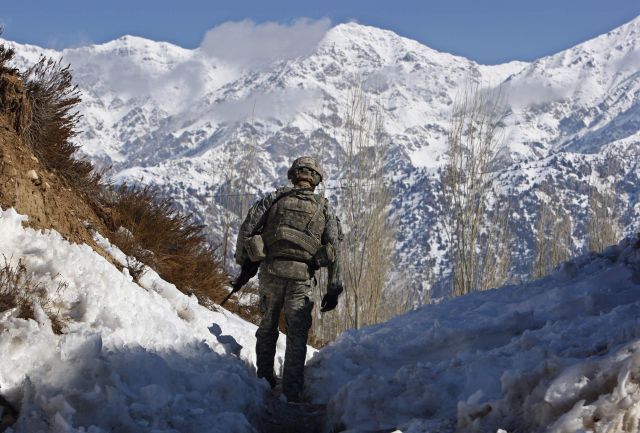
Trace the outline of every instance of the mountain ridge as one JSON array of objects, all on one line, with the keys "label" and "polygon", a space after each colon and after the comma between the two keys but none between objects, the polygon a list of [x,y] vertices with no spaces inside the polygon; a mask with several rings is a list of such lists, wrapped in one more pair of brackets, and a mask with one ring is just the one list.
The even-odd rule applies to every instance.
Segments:
[{"label": "mountain ridge", "polygon": [[[398,254],[400,263],[418,272],[430,259],[439,258],[438,273],[446,272],[446,259],[439,256],[444,241],[434,232],[442,216],[431,190],[438,189],[436,174],[443,162],[450,111],[458,91],[469,81],[501,90],[511,114],[505,120],[506,160],[500,178],[511,185],[526,228],[521,228],[522,243],[516,250],[517,273],[523,275],[533,252],[534,221],[529,218],[539,203],[540,179],[560,187],[559,194],[569,200],[565,206],[573,212],[575,247],[579,248],[586,229],[588,188],[600,178],[592,173],[614,152],[624,160],[614,178],[622,190],[620,213],[628,232],[638,224],[637,198],[628,184],[639,175],[633,163],[640,140],[640,75],[633,72],[640,61],[636,35],[640,17],[610,32],[533,62],[514,62],[498,65],[480,65],[472,60],[437,51],[387,30],[352,23],[341,24],[330,29],[311,54],[245,70],[216,60],[200,49],[191,50],[130,36],[100,45],[99,54],[86,47],[62,52],[74,69],[77,82],[84,93],[82,131],[77,140],[85,154],[95,162],[110,167],[117,182],[142,182],[158,185],[166,194],[176,197],[184,209],[196,213],[202,221],[214,226],[216,217],[211,215],[212,197],[219,193],[224,180],[218,170],[253,141],[255,148],[249,182],[257,195],[282,182],[292,155],[312,152],[327,166],[329,187],[334,187],[339,176],[341,110],[350,89],[359,84],[384,102],[386,128],[392,147],[387,165],[394,178],[394,215],[407,224],[400,227]],[[26,64],[35,54],[30,51],[21,61]],[[581,166],[579,171],[558,164]],[[236,170],[246,161],[235,161]],[[568,157],[552,158],[561,153]]]}]

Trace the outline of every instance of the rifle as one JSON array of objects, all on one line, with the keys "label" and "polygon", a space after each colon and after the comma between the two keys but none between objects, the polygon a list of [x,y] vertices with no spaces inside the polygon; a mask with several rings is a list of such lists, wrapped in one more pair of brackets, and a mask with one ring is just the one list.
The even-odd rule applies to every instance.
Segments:
[{"label": "rifle", "polygon": [[252,262],[247,258],[243,263],[241,267],[241,271],[238,277],[234,280],[231,283],[232,290],[219,305],[222,306],[229,300],[231,296],[242,288],[251,278],[257,274],[259,267],[260,262]]}]

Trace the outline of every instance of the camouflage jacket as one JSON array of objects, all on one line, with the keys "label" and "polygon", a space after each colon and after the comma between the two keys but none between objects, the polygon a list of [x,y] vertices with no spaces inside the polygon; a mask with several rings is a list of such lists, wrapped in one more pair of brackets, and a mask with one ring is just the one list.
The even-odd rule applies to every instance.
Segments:
[{"label": "camouflage jacket", "polygon": [[[235,254],[235,259],[238,264],[242,265],[247,258],[247,253],[245,249],[245,243],[247,239],[256,234],[260,234],[265,226],[269,212],[273,204],[278,200],[289,195],[301,190],[293,187],[282,187],[268,194],[254,203],[248,212],[240,228],[237,239]],[[325,225],[321,238],[322,245],[326,245],[330,244],[336,251],[336,257],[332,264],[328,264],[328,283],[327,292],[339,293],[342,289],[341,261],[340,246],[342,239],[342,233],[340,222],[326,199],[324,199],[324,204],[323,209]]]}]

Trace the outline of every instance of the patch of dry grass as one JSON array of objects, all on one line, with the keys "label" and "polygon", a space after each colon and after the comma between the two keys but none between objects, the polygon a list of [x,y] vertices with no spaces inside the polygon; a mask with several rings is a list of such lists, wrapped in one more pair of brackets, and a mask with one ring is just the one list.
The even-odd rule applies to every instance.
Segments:
[{"label": "patch of dry grass", "polygon": [[[0,107],[5,110],[22,113],[25,127],[16,128],[26,145],[30,147],[43,167],[59,176],[68,187],[75,191],[90,205],[109,232],[101,234],[108,238],[126,254],[135,258],[129,267],[133,278],[139,278],[144,270],[143,263],[156,270],[162,278],[174,284],[185,293],[195,294],[203,305],[212,307],[214,302],[219,302],[227,293],[224,287],[229,278],[217,257],[215,249],[206,239],[203,226],[195,223],[191,217],[176,210],[171,199],[160,196],[159,192],[148,187],[114,186],[105,181],[103,174],[96,171],[91,162],[77,157],[79,146],[71,142],[77,130],[79,116],[76,105],[80,102],[80,94],[77,86],[73,85],[71,69],[58,61],[42,58],[35,65],[11,80],[17,89],[23,84],[14,82],[23,80],[26,99],[14,99],[27,106],[17,110],[9,107]],[[13,55],[13,51],[0,45],[0,88],[4,80],[1,74],[5,65]],[[4,267],[7,274],[16,277],[21,272]],[[15,304],[17,298],[8,295],[7,302]]]},{"label": "patch of dry grass", "polygon": [[92,162],[75,157],[79,147],[70,140],[76,135],[77,123],[80,117],[75,108],[80,101],[79,89],[72,82],[72,75],[69,66],[62,66],[61,61],[43,58],[23,74],[26,95],[30,105],[31,118],[27,128],[23,133],[24,138],[45,168],[56,173],[76,189],[93,197],[100,188],[101,174],[95,172]]},{"label": "patch of dry grass", "polygon": [[[14,68],[7,67],[7,63],[15,56],[15,52],[12,48],[8,48],[1,44],[0,45],[0,73],[7,72],[14,73],[18,71]],[[2,30],[0,27],[0,35],[2,34]]]},{"label": "patch of dry grass", "polygon": [[[256,325],[259,325],[262,315],[260,310],[259,293],[259,285],[251,281],[243,287],[241,291],[231,297],[225,306],[228,310],[238,315],[248,321]],[[283,333],[286,328],[284,324],[284,320],[283,317],[280,321],[280,328]]]},{"label": "patch of dry grass", "polygon": [[[57,334],[60,334],[64,325],[64,321],[59,312],[55,311],[54,303],[44,286],[40,283],[35,283],[22,260],[18,260],[17,264],[12,265],[11,260],[3,255],[3,264],[0,265],[0,311],[5,311],[14,308],[18,308],[18,317],[28,319],[37,320],[36,313],[37,305],[41,308],[50,319],[53,331]],[[68,286],[63,282],[58,285],[57,292],[63,290]]]},{"label": "patch of dry grass", "polygon": [[126,254],[132,256],[156,270],[162,278],[175,284],[183,292],[196,295],[202,304],[207,304],[213,300],[218,301],[227,294],[224,288],[229,276],[223,270],[222,264],[216,259],[215,249],[208,244],[204,231],[204,226],[194,223],[192,217],[177,211],[170,199],[161,197],[158,191],[149,187],[135,187],[123,185],[113,191],[109,205],[112,210],[114,226],[118,228],[111,240]]}]

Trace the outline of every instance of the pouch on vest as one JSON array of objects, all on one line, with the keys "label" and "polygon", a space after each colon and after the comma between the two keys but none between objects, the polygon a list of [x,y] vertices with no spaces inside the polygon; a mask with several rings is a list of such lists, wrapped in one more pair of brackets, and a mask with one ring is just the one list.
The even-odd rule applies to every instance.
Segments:
[{"label": "pouch on vest", "polygon": [[262,236],[258,235],[255,235],[247,239],[245,246],[246,251],[249,258],[252,262],[259,262],[265,259],[266,257],[264,242]]},{"label": "pouch on vest", "polygon": [[309,280],[311,276],[308,265],[304,262],[284,260],[274,260],[276,261],[267,262],[267,271],[271,274],[281,278],[299,281],[304,281]]},{"label": "pouch on vest", "polygon": [[322,245],[316,253],[313,258],[315,264],[318,268],[322,267],[326,267],[335,261],[335,248],[330,244],[325,244],[327,245]]}]

